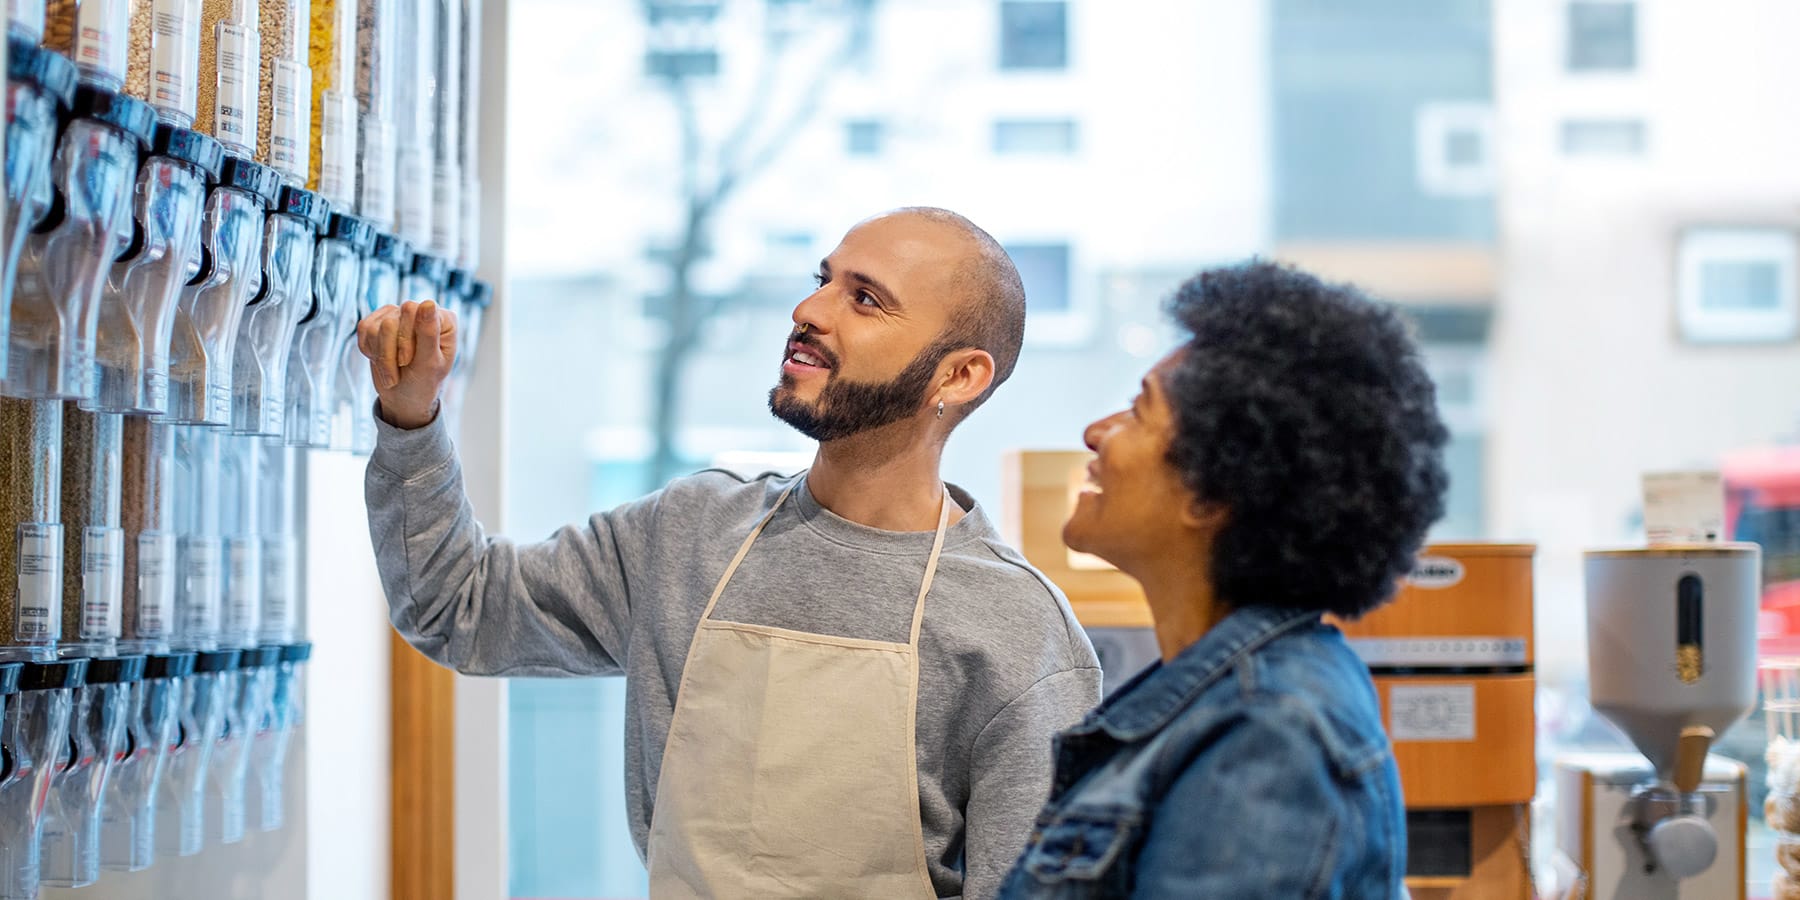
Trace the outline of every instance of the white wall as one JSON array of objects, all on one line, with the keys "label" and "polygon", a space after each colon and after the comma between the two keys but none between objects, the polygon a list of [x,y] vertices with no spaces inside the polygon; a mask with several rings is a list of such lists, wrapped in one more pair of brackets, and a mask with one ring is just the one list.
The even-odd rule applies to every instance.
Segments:
[{"label": "white wall", "polygon": [[316,647],[308,670],[309,770],[307,801],[310,830],[306,874],[307,900],[355,900],[388,897],[390,882],[391,715],[389,624],[370,543],[363,494],[364,460],[339,453],[311,453],[308,462],[308,632]]},{"label": "white wall", "polygon": [[[466,426],[457,441],[467,489],[475,514],[494,533],[503,528],[504,467],[509,419],[500,401],[508,351],[506,308],[510,297],[506,284],[508,192],[506,173],[507,145],[512,127],[521,120],[507,103],[510,9],[506,0],[486,0],[482,7],[481,112],[483,123],[478,159],[482,191],[481,235],[482,261],[477,276],[495,286],[494,306],[484,318],[482,342],[461,419]],[[457,677],[455,684],[455,900],[501,900],[509,896],[507,748],[507,681]]]},{"label": "white wall", "polygon": [[[1700,4],[1651,0],[1639,3],[1639,71],[1632,75],[1573,76],[1563,72],[1564,4],[1558,0],[1518,0],[1496,4],[1497,91],[1503,172],[1500,208],[1504,280],[1491,355],[1491,438],[1488,495],[1493,535],[1540,540],[1539,655],[1548,673],[1585,666],[1579,551],[1586,545],[1638,539],[1631,527],[1641,471],[1717,464],[1720,453],[1791,434],[1800,418],[1800,349],[1794,345],[1709,347],[1682,343],[1675,326],[1675,245],[1681,227],[1694,224],[1800,223],[1800,120],[1782,110],[1800,69],[1787,37],[1800,31],[1800,6],[1778,0],[1729,0]],[[1642,116],[1648,128],[1648,152],[1639,159],[1570,159],[1559,152],[1559,127],[1564,116]]]}]

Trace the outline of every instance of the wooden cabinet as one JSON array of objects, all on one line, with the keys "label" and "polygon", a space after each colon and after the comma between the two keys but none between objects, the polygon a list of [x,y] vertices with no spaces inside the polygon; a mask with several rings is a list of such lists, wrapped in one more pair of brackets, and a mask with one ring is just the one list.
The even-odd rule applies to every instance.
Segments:
[{"label": "wooden cabinet", "polygon": [[1524,544],[1432,544],[1422,551],[1412,574],[1402,581],[1394,601],[1359,621],[1338,623],[1371,668],[1400,776],[1409,818],[1409,890],[1417,900],[1527,900],[1532,895],[1529,874],[1530,804],[1537,787],[1532,567],[1535,547]]}]

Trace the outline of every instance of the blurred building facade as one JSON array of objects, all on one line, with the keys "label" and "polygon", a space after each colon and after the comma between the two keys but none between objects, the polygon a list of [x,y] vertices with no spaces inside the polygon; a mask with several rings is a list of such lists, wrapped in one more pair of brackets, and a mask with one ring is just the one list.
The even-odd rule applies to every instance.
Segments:
[{"label": "blurred building facade", "polygon": [[[698,72],[697,113],[714,145],[728,146],[747,110],[796,126],[774,161],[720,209],[696,284],[726,302],[687,368],[677,446],[686,464],[803,465],[809,444],[765,411],[792,305],[807,294],[816,263],[855,220],[883,208],[926,203],[963,211],[1009,246],[1027,281],[1032,324],[1014,381],[959,430],[946,455],[946,475],[990,506],[999,503],[1000,454],[1019,447],[1074,447],[1086,422],[1127,402],[1143,370],[1174,341],[1159,304],[1176,283],[1201,268],[1262,253],[1403,303],[1415,319],[1451,430],[1452,504],[1436,536],[1538,541],[1539,672],[1552,690],[1578,694],[1584,673],[1580,549],[1637,539],[1637,476],[1646,470],[1715,465],[1726,451],[1785,439],[1796,421],[1796,230],[1800,216],[1800,124],[1779,112],[1798,62],[1781,38],[1800,31],[1800,8],[1780,0],[1200,0],[919,0],[870,4],[867,28],[833,56],[859,0],[773,0],[769,2],[516,0],[518,21],[556,21],[558,28],[515,33],[509,184],[509,524],[527,540],[643,492],[652,374],[666,328],[654,299],[667,289],[665,259],[681,220],[678,118],[657,77]],[[622,684],[519,681],[513,686],[513,878],[516,897],[639,897],[642,877],[624,830],[618,735]],[[814,109],[792,116],[815,72],[827,72]],[[1545,727],[1574,729],[1578,715],[1551,702]],[[772,57],[783,65],[765,97],[760,66]]]}]

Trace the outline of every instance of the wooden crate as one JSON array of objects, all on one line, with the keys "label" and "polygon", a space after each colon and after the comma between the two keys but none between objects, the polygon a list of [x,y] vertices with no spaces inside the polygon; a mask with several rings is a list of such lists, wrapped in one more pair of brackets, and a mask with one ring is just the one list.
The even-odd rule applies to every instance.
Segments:
[{"label": "wooden crate", "polygon": [[[1421,565],[1414,577],[1403,579],[1395,600],[1357,621],[1338,623],[1350,638],[1427,638],[1495,637],[1525,641],[1524,664],[1534,661],[1533,569],[1535,545],[1496,543],[1447,543],[1428,545],[1420,554]],[[1449,566],[1460,570],[1460,576],[1453,579],[1443,574]]]}]

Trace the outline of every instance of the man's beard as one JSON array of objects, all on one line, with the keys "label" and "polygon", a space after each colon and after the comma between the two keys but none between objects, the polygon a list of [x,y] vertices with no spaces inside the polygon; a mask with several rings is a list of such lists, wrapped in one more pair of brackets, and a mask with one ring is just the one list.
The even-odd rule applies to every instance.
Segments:
[{"label": "man's beard", "polygon": [[[837,440],[889,425],[913,415],[925,398],[938,364],[953,347],[939,339],[928,346],[893,379],[879,383],[858,382],[839,378],[834,368],[817,400],[809,404],[794,395],[792,377],[784,373],[780,383],[769,393],[769,407],[773,414],[808,437],[821,442]],[[794,337],[798,342],[809,343],[802,337]]]}]

